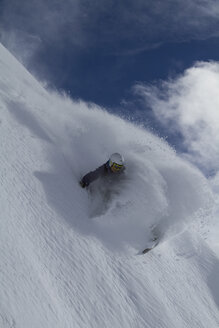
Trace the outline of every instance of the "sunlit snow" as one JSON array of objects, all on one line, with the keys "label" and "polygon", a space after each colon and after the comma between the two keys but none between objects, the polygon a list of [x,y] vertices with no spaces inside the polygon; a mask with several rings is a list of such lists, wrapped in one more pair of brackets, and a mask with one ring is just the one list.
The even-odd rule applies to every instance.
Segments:
[{"label": "sunlit snow", "polygon": [[[217,224],[219,183],[217,177],[208,182],[199,170],[181,158],[167,143],[145,130],[109,113],[95,105],[72,101],[68,97],[47,91],[0,45],[0,181],[1,187],[0,200],[1,204],[0,227],[0,327],[33,328],[64,327],[99,327],[198,328],[219,327],[219,255],[217,237],[219,229]],[[126,163],[126,173],[120,182],[107,185],[101,180],[94,183],[88,191],[81,188],[78,182],[84,174],[104,163],[112,152],[122,152]],[[140,254],[151,238],[153,228],[160,235],[160,244],[146,255]]]}]

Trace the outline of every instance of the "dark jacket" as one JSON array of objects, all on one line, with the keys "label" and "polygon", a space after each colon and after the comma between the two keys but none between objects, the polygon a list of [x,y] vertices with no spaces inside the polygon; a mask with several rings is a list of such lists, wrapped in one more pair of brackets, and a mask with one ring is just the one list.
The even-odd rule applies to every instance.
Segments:
[{"label": "dark jacket", "polygon": [[89,186],[90,183],[96,180],[100,177],[101,177],[118,174],[122,172],[114,173],[112,172],[110,167],[109,165],[109,161],[99,167],[95,170],[88,173],[84,176],[80,182],[80,183],[83,188]]}]

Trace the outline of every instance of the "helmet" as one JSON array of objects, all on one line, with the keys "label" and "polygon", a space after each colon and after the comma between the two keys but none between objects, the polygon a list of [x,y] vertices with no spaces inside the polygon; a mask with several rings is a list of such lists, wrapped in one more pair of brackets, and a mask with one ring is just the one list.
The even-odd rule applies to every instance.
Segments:
[{"label": "helmet", "polygon": [[109,165],[111,169],[113,172],[120,171],[122,168],[123,170],[124,164],[124,158],[118,153],[113,153],[110,157],[109,161]]}]

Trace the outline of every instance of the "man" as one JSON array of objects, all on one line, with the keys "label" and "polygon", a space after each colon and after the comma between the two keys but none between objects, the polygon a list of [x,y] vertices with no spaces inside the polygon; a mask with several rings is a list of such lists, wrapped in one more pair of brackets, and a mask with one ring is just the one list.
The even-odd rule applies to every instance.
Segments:
[{"label": "man", "polygon": [[118,153],[115,153],[111,155],[109,160],[104,164],[98,168],[94,171],[92,171],[85,175],[80,182],[81,187],[84,188],[89,186],[91,182],[95,181],[96,180],[100,177],[110,176],[117,175],[121,174],[124,170],[125,169],[124,164],[124,160],[122,156]]}]

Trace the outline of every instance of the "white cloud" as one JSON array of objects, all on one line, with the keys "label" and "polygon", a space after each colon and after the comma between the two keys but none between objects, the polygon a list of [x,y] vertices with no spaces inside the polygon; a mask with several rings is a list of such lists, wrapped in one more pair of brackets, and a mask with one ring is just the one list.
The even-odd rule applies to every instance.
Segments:
[{"label": "white cloud", "polygon": [[137,93],[144,97],[146,103],[150,105],[157,119],[172,133],[180,133],[183,137],[185,146],[188,152],[186,156],[192,161],[208,171],[219,171],[219,62],[199,62],[193,67],[185,71],[184,74],[175,79],[163,82],[158,86],[151,86],[137,85],[135,89]]}]

